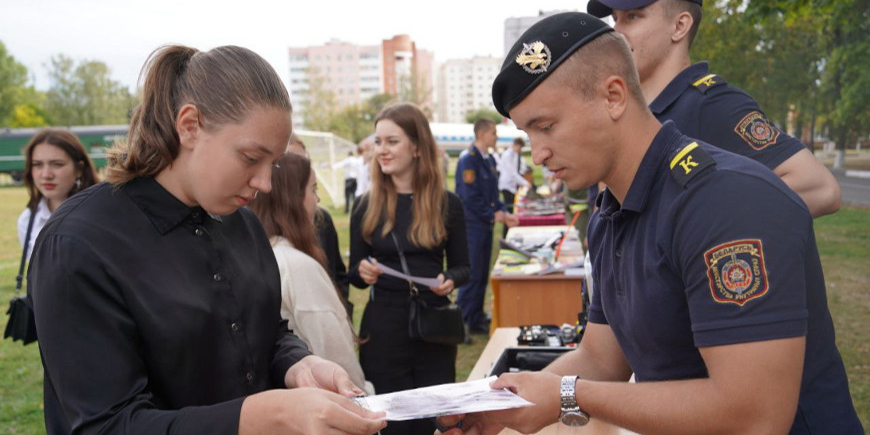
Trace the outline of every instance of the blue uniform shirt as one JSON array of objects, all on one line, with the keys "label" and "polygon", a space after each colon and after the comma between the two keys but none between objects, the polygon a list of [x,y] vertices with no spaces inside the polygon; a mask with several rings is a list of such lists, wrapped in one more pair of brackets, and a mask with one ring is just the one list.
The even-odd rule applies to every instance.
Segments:
[{"label": "blue uniform shirt", "polygon": [[851,400],[844,366],[834,341],[834,330],[826,299],[825,286],[810,215],[804,203],[771,172],[751,160],[721,150],[682,135],[670,121],[665,123],[644,157],[622,205],[608,190],[598,197],[600,209],[591,217],[588,234],[596,290],[589,311],[589,322],[609,324],[639,382],[707,377],[708,373],[698,348],[806,335],[806,351],[799,406],[791,434],[842,434],[863,433]]},{"label": "blue uniform shirt", "polygon": [[470,148],[462,152],[458,161],[455,176],[455,191],[462,201],[464,208],[467,225],[486,225],[491,226],[494,222],[494,214],[498,211],[505,211],[506,209],[503,203],[499,198],[498,181],[498,174],[495,160],[492,155],[483,156],[481,152],[472,144]]},{"label": "blue uniform shirt", "polygon": [[672,119],[680,131],[690,137],[695,138],[731,152],[749,157],[772,169],[805,147],[797,139],[782,132],[766,117],[755,100],[743,91],[727,84],[723,78],[709,72],[707,62],[701,62],[688,67],[675,77],[650,105],[650,109],[661,122]]}]

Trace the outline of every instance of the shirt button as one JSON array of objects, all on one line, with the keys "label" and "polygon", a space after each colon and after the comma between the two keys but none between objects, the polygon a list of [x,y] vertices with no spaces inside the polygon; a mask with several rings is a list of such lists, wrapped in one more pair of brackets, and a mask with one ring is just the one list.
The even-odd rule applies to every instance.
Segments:
[{"label": "shirt button", "polygon": [[202,229],[198,228],[195,229],[195,234],[196,236],[200,236],[204,234],[203,233]]},{"label": "shirt button", "polygon": [[223,278],[221,274],[217,273],[216,272],[213,276],[213,280],[217,282],[223,281],[222,280]]},{"label": "shirt button", "polygon": [[246,373],[245,377],[246,379],[249,384],[253,382],[255,378],[254,373],[249,371],[249,372]]},{"label": "shirt button", "polygon": [[618,248],[618,249],[615,250],[615,253],[616,257],[621,257],[622,255],[622,250]]},{"label": "shirt button", "polygon": [[241,330],[241,325],[239,322],[235,322],[231,324],[231,329],[232,331],[237,333],[238,332]]}]

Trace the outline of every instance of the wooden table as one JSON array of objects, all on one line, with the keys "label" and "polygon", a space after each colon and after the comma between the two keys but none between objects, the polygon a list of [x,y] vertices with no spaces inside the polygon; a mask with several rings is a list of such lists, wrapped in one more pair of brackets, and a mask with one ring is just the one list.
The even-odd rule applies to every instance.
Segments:
[{"label": "wooden table", "polygon": [[[513,327],[502,327],[495,330],[468,377],[469,381],[481,379],[485,377],[495,361],[499,356],[504,348],[517,345],[517,337],[519,333],[519,328]],[[579,428],[570,428],[559,423],[555,423],[543,429],[536,434],[543,435],[631,435],[632,433],[606,423],[597,420],[593,417],[586,426]],[[505,429],[499,435],[516,435],[520,433],[510,429]]]},{"label": "wooden table", "polygon": [[[490,275],[492,295],[492,314],[491,333],[499,326],[517,326],[531,324],[576,324],[579,311],[583,310],[582,288],[584,275],[582,271],[569,276],[562,272],[544,275],[537,275],[533,273],[542,268],[537,259],[533,259],[530,264],[521,266],[509,266],[505,262],[510,256],[501,251]],[[559,226],[523,227],[510,228],[506,238],[508,241],[553,234],[570,229],[566,224]],[[583,253],[576,235],[576,230],[571,229],[571,236],[563,247],[559,260],[566,264],[582,262]]]}]

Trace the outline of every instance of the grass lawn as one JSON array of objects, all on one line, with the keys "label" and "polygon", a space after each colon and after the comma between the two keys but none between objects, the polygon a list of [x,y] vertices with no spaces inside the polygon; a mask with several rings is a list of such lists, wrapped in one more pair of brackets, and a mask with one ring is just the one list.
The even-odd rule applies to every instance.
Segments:
[{"label": "grass lawn", "polygon": [[[870,342],[867,331],[870,326],[870,241],[870,210],[844,208],[836,214],[815,221],[816,234],[826,278],[829,304],[837,329],[837,340],[849,377],[853,399],[865,428],[870,429]],[[23,346],[18,342],[3,339],[0,343],[0,434],[44,434],[42,403],[42,372],[37,345]],[[21,252],[15,229],[17,218],[26,201],[26,194],[21,187],[0,188],[0,238],[0,299],[4,307],[14,292],[14,281]],[[457,380],[465,380],[486,343],[484,336],[473,336],[474,344],[460,346],[457,364]],[[339,234],[342,251],[346,252],[348,244],[348,216],[337,208],[330,208]],[[357,307],[354,318],[358,325],[367,297],[367,291],[351,288],[351,299]],[[0,330],[5,328],[7,318],[4,314],[0,319]]]}]

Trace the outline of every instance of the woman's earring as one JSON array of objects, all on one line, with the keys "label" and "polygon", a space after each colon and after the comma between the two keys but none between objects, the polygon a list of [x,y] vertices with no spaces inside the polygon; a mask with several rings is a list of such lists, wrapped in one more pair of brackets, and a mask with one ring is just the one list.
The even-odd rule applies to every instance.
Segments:
[{"label": "woman's earring", "polygon": [[76,188],[80,188],[81,186],[81,178],[79,177],[80,178],[76,178],[75,183]]}]

